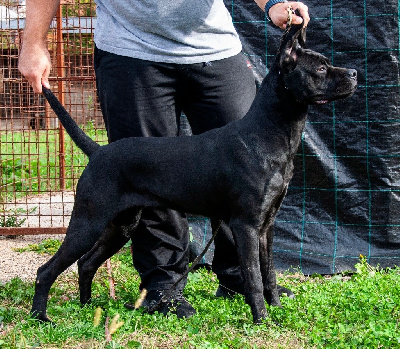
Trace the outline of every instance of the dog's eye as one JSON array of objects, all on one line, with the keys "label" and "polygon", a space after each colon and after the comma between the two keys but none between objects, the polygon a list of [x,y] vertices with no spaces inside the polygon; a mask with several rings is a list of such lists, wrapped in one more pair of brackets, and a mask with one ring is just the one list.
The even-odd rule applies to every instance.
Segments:
[{"label": "dog's eye", "polygon": [[317,68],[317,72],[320,72],[321,73],[326,71],[327,70],[326,66],[322,65],[324,66],[321,66]]}]

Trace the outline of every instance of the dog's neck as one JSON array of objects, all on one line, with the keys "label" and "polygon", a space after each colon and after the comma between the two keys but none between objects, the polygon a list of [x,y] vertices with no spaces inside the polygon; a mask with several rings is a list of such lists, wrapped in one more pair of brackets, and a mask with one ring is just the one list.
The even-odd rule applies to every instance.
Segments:
[{"label": "dog's neck", "polygon": [[283,79],[283,75],[275,64],[261,85],[259,90],[251,107],[244,119],[252,131],[248,129],[247,132],[256,132],[265,137],[269,137],[276,132],[285,133],[290,139],[291,147],[296,147],[303,131],[307,115],[308,105],[298,102],[294,96],[285,85]]},{"label": "dog's neck", "polygon": [[[292,173],[293,161],[298,149],[305,124],[307,113],[307,106],[296,101],[292,93],[283,85],[283,79],[278,70],[274,66],[264,80],[248,112],[244,118],[235,123],[228,124],[228,129],[234,130],[236,139],[256,158],[260,165],[268,171],[276,166],[273,164],[286,164],[285,176],[290,177]],[[287,159],[282,162],[282,155]]]},{"label": "dog's neck", "polygon": [[264,106],[261,108],[257,108],[257,110],[264,110],[272,112],[267,114],[267,118],[278,122],[289,123],[301,121],[304,121],[307,115],[308,105],[298,101],[290,90],[285,84],[284,79],[284,74],[281,69],[277,64],[274,64],[266,78],[264,80],[257,95],[255,100]]}]

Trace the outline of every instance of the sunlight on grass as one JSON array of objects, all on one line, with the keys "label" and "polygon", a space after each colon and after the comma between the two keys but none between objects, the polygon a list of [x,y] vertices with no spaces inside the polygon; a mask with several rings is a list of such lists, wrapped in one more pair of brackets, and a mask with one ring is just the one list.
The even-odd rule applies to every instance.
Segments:
[{"label": "sunlight on grass", "polygon": [[[24,196],[44,192],[59,190],[59,163],[60,159],[59,148],[59,139],[58,130],[42,130],[38,131],[26,131],[7,133],[1,134],[0,147],[0,171],[2,175],[0,185],[2,189],[0,201],[8,201],[20,198]],[[66,189],[73,189],[75,186],[79,177],[88,161],[86,156],[79,150],[71,140],[68,135],[65,135],[65,177]],[[96,130],[89,122],[84,129],[86,133],[101,144],[105,144],[107,139],[105,130]]]},{"label": "sunlight on grass", "polygon": [[[399,323],[400,319],[400,268],[383,270],[369,266],[362,256],[356,266],[357,273],[325,277],[318,275],[307,277],[301,274],[278,274],[278,282],[282,285],[291,288],[297,296],[294,300],[282,297],[283,308],[268,308],[270,316],[262,325],[253,325],[250,309],[239,294],[231,299],[215,298],[214,294],[218,286],[215,274],[203,269],[189,275],[185,296],[198,311],[191,319],[177,319],[175,315],[146,314],[141,311],[129,311],[124,306],[125,302],[134,302],[139,295],[139,276],[133,269],[129,248],[125,247],[112,260],[117,299],[112,301],[108,294],[108,276],[104,266],[97,272],[92,289],[93,297],[91,305],[82,307],[79,302],[77,277],[76,273],[62,274],[51,290],[47,314],[57,323],[56,327],[31,320],[28,315],[34,290],[32,284],[15,279],[0,287],[0,348],[38,347],[43,348],[242,348],[356,348],[400,347]],[[111,341],[106,342],[105,332],[106,320],[110,323],[118,313],[120,326],[112,335]],[[37,248],[29,248],[39,252],[54,251],[55,244],[48,241]],[[97,320],[98,326],[92,325],[97,308],[103,309]]]}]

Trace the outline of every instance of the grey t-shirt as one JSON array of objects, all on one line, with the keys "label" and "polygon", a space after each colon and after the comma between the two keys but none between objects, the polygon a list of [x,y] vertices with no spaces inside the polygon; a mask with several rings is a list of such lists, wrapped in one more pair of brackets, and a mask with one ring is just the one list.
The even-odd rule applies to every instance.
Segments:
[{"label": "grey t-shirt", "polygon": [[97,0],[97,22],[95,30],[95,44],[102,50],[120,55],[158,62],[163,62],[187,64],[217,60],[230,57],[239,53],[242,48],[239,38],[234,28],[231,17],[222,0]]}]

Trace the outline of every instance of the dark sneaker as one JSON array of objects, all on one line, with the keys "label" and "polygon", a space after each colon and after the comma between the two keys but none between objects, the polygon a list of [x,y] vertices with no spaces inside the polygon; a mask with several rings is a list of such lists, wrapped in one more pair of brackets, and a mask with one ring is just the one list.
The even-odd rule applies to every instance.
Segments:
[{"label": "dark sneaker", "polygon": [[284,293],[287,297],[291,299],[294,299],[295,297],[294,293],[289,289],[279,285],[277,285],[277,289],[278,291],[279,297],[282,297]]},{"label": "dark sneaker", "polygon": [[[188,301],[184,297],[181,291],[175,291],[172,295],[165,299],[163,298],[164,294],[168,291],[158,290],[153,290],[148,292],[147,296],[143,302],[141,307],[143,307],[145,311],[151,314],[156,311],[161,313],[165,315],[168,313],[176,314],[178,318],[189,318],[197,312]],[[126,307],[131,309],[133,306],[126,304]]]}]

